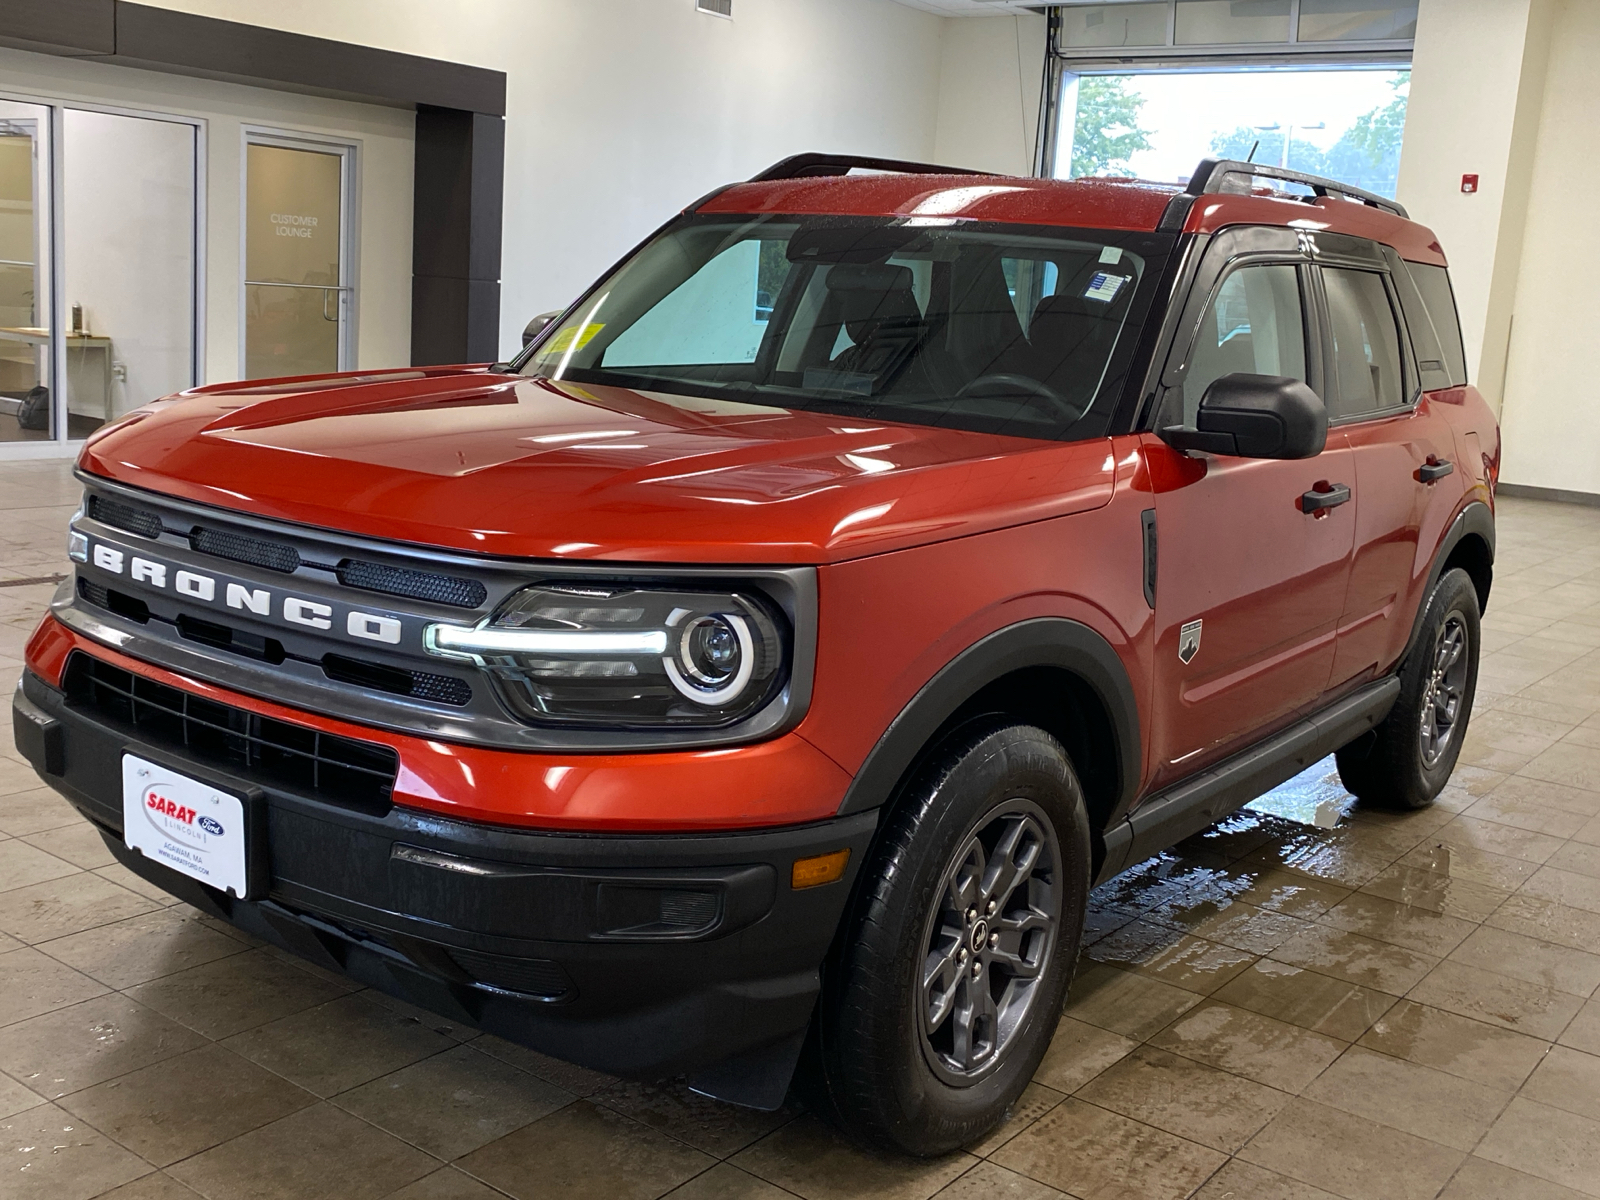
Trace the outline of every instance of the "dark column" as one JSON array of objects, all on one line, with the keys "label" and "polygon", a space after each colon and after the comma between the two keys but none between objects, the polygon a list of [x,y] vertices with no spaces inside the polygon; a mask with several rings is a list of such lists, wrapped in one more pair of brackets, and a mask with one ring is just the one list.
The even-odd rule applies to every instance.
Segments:
[{"label": "dark column", "polygon": [[498,357],[498,337],[504,144],[504,121],[496,115],[419,104],[416,118],[411,356],[414,365],[492,361]]}]

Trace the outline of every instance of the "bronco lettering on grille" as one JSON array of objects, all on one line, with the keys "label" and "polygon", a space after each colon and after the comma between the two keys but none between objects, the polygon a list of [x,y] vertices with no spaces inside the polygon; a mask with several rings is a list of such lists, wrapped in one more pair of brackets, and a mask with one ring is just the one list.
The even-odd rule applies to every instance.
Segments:
[{"label": "bronco lettering on grille", "polygon": [[[186,597],[215,604],[219,602],[218,579],[186,569],[176,569],[170,565],[96,542],[89,559],[98,568],[156,589],[174,591]],[[295,595],[276,595],[268,589],[228,582],[221,590],[220,601],[226,607],[270,618],[275,615],[288,623],[318,630],[332,630],[334,623],[331,605]],[[391,616],[352,610],[347,615],[342,632],[353,638],[393,645],[401,642],[402,622]]]}]

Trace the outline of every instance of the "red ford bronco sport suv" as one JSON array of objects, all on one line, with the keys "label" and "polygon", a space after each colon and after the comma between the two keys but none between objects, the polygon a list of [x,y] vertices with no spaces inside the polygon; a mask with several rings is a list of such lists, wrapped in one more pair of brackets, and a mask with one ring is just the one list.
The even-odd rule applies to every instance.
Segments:
[{"label": "red ford bronco sport suv", "polygon": [[865,1139],[925,1155],[970,1142],[997,1124],[1038,1066],[1064,1003],[1091,886],[1196,832],[1333,751],[1348,788],[1368,804],[1425,806],[1452,772],[1469,716],[1493,552],[1498,427],[1471,386],[1441,246],[1395,203],[1318,177],[1208,159],[1186,186],[998,177],[908,163],[803,155],[704,198],[652,235],[509,363],[211,385],[151,404],[89,440],[78,464],[86,496],[69,534],[75,569],[31,640],[14,716],[20,749],[139,876],[259,937],[370,986],[564,1059],[631,1077],[686,1076],[697,1091],[775,1108],[799,1065],[813,1102]]}]

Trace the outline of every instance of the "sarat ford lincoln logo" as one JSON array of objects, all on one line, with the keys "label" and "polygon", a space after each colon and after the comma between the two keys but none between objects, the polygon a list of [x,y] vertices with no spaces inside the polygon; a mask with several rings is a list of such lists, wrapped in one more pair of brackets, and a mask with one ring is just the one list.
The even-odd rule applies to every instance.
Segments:
[{"label": "sarat ford lincoln logo", "polygon": [[[321,631],[332,630],[334,609],[325,603],[291,595],[276,595],[268,589],[228,582],[219,590],[217,578],[123,551],[95,541],[89,558],[95,567],[156,589],[170,590],[182,596],[271,619],[275,614],[287,623]],[[393,617],[352,610],[346,616],[343,632],[354,638],[396,645],[401,641],[401,621]]]},{"label": "sarat ford lincoln logo", "polygon": [[166,794],[167,784],[157,783],[146,787],[143,797],[143,810],[150,822],[162,835],[199,848],[205,848],[209,837],[222,837],[225,833],[225,826],[213,817],[196,813],[195,809],[172,799]]}]

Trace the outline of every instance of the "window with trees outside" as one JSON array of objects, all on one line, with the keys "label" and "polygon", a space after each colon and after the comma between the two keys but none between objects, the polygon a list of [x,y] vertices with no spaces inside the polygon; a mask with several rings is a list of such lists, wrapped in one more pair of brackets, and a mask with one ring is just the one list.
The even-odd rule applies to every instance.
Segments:
[{"label": "window with trees outside", "polygon": [[1392,198],[1396,191],[1410,71],[1385,64],[1361,68],[1297,67],[1125,71],[1120,73],[1067,73],[1063,87],[1054,168],[1056,177],[1127,176],[1183,184],[1203,156],[1247,159],[1334,178]]}]

